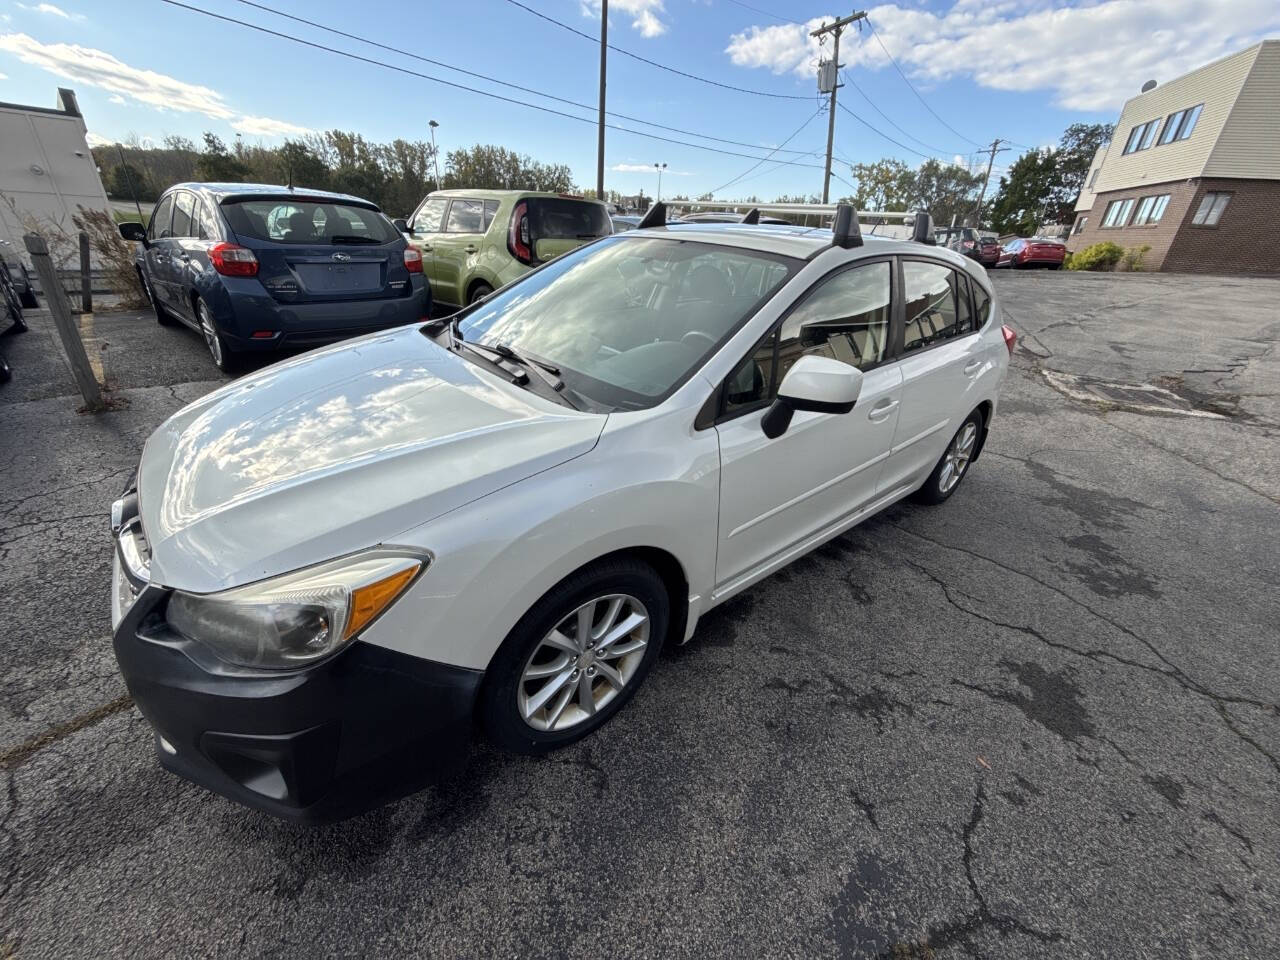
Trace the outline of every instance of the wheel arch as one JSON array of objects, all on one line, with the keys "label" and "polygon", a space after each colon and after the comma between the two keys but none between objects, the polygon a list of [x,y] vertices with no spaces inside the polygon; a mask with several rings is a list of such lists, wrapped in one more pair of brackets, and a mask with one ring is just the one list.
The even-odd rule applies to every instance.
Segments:
[{"label": "wheel arch", "polygon": [[970,462],[977,462],[987,439],[990,424],[995,405],[991,400],[987,399],[978,404],[971,413],[976,412],[980,414],[982,424],[976,448]]},{"label": "wheel arch", "polygon": [[463,296],[469,304],[473,293],[477,286],[483,285],[488,287],[492,290],[498,286],[490,279],[486,276],[481,274],[476,274],[469,280]]}]

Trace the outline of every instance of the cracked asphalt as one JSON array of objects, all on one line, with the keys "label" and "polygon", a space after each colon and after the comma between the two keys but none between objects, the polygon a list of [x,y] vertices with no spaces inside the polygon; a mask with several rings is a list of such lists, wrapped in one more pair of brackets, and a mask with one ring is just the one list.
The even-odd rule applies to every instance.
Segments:
[{"label": "cracked asphalt", "polygon": [[[0,957],[373,956],[1272,957],[1280,950],[1280,375],[1280,280],[1022,272],[995,277],[1008,319],[1023,335],[987,449],[957,495],[938,509],[899,504],[745,593],[705,620],[689,646],[669,651],[629,707],[595,737],[545,759],[509,758],[481,744],[462,776],[360,818],[322,829],[295,828],[239,808],[159,770],[149,735],[116,674],[108,640],[106,513],[153,427],[219,382],[195,335],[131,315],[97,316],[90,342],[129,408],[96,417],[79,416],[46,319],[3,343],[18,378],[0,390],[0,747]],[[1221,418],[1153,414],[1065,397],[1042,371],[1122,383],[1162,385]]]}]

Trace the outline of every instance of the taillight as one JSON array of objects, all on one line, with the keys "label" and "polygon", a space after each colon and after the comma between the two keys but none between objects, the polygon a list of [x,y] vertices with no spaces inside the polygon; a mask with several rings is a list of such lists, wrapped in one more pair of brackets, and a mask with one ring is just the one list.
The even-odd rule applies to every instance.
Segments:
[{"label": "taillight", "polygon": [[422,256],[419,250],[411,246],[407,246],[403,252],[403,260],[406,270],[411,273],[423,273],[423,265]]},{"label": "taillight", "polygon": [[514,209],[510,222],[508,238],[508,248],[511,253],[519,262],[530,265],[535,261],[531,247],[527,202],[520,202]]},{"label": "taillight", "polygon": [[1017,339],[1017,335],[1015,331],[1007,325],[1002,325],[1002,335],[1008,351],[1011,357],[1016,345]]},{"label": "taillight", "polygon": [[210,248],[208,255],[211,263],[217,273],[228,276],[256,276],[260,267],[252,250],[231,243],[221,242]]}]

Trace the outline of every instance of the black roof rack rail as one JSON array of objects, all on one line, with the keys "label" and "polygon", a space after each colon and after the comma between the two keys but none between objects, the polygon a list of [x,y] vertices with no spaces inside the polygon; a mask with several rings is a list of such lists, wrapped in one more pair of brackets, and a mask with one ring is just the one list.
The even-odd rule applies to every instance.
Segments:
[{"label": "black roof rack rail", "polygon": [[642,229],[661,226],[665,227],[667,220],[667,208],[665,203],[658,201],[653,203],[638,224],[637,229]]},{"label": "black roof rack rail", "polygon": [[745,215],[740,223],[751,225],[756,225],[759,223],[760,215],[759,208],[753,207]]}]

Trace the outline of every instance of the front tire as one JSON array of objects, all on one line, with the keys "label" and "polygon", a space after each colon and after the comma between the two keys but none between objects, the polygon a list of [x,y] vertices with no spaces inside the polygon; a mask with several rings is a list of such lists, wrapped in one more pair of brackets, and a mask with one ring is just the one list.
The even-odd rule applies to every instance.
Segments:
[{"label": "front tire", "polygon": [[929,477],[914,497],[918,502],[934,505],[944,502],[955,492],[966,475],[980,440],[983,421],[981,412],[974,411],[961,425]]},{"label": "front tire", "polygon": [[479,718],[490,739],[505,750],[537,756],[579,740],[601,727],[635,694],[657,657],[668,630],[670,603],[664,583],[651,566],[633,558],[622,557],[595,562],[565,579],[539,600],[512,630],[491,662],[480,694]]}]

